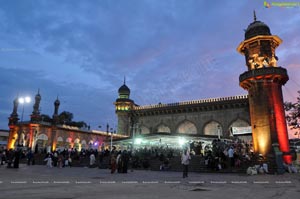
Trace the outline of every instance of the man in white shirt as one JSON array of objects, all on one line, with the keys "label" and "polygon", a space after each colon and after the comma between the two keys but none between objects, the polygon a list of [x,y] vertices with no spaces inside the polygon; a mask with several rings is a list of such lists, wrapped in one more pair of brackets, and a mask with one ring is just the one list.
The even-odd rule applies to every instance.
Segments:
[{"label": "man in white shirt", "polygon": [[185,149],[181,157],[181,162],[183,166],[183,178],[188,177],[188,168],[189,162],[191,159],[189,152],[187,149]]}]

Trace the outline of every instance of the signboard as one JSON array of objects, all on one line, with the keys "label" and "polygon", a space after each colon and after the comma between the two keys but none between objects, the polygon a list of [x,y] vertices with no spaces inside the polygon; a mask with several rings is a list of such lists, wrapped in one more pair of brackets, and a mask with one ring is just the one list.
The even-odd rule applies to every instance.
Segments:
[{"label": "signboard", "polygon": [[252,132],[251,126],[247,126],[249,127],[232,127],[232,134],[235,135],[242,135],[251,134]]}]

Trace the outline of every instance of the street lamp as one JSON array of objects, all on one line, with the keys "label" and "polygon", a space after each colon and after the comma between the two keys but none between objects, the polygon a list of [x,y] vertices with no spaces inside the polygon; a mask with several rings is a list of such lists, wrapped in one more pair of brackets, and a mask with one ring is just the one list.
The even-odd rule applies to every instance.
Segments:
[{"label": "street lamp", "polygon": [[113,130],[114,129],[110,128],[111,135],[110,146],[110,150],[112,153],[112,144],[113,136],[112,138],[113,134]]},{"label": "street lamp", "polygon": [[132,132],[132,150],[134,150],[134,146],[135,140],[136,132],[139,127],[139,123],[135,123],[134,125],[133,123]]},{"label": "street lamp", "polygon": [[110,150],[112,153],[112,147],[113,139],[113,135],[116,131],[113,130],[113,128],[110,128],[111,134],[111,143],[110,144],[111,148],[110,146],[111,150]]},{"label": "street lamp", "polygon": [[24,104],[26,103],[30,103],[31,102],[31,98],[27,96],[25,97],[20,97],[18,100],[21,105],[22,103],[22,109],[21,122],[23,121],[24,109]]}]

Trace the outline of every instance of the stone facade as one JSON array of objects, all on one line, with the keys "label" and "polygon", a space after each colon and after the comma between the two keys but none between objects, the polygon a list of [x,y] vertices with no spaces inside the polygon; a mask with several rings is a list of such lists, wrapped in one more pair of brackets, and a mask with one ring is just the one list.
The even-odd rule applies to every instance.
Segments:
[{"label": "stone facade", "polygon": [[[116,107],[116,112],[118,116],[118,124],[123,124],[118,126],[118,134],[130,135],[137,134],[169,133],[172,134],[184,134],[210,136],[220,135],[224,137],[232,136],[230,131],[231,127],[243,127],[250,126],[249,105],[247,96],[234,96],[232,97],[215,98],[209,99],[197,100],[168,104],[138,106],[131,100],[132,104],[129,104],[127,108],[120,108],[121,104],[117,102],[115,103]],[[127,124],[123,122],[127,120]]]}]

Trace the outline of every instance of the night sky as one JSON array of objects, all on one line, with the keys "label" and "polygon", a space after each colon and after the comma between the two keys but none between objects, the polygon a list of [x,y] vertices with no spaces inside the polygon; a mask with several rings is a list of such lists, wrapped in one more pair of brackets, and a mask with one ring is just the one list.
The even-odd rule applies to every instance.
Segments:
[{"label": "night sky", "polygon": [[[272,34],[279,36],[284,41],[277,50],[278,65],[287,68],[291,80],[283,87],[285,101],[295,101],[300,85],[300,58],[299,54],[300,38],[300,7],[292,8],[282,8],[278,7],[264,8],[262,0],[223,1],[215,0],[83,0],[74,1],[70,0],[49,1],[38,0],[1,0],[0,13],[0,129],[8,129],[7,123],[13,107],[13,100],[18,96],[30,96],[33,100],[39,88],[42,99],[40,106],[41,113],[52,116],[54,109],[53,104],[58,94],[61,103],[59,112],[68,111],[73,113],[75,121],[84,121],[90,125],[92,129],[98,129],[99,125],[105,126],[107,122],[115,128],[117,121],[113,103],[118,96],[117,90],[123,83],[124,76],[126,76],[126,83],[131,90],[131,98],[139,105],[176,102],[189,100],[247,94],[239,85],[238,77],[246,70],[244,57],[235,50],[244,37],[244,30],[253,20],[253,10],[256,9],[257,19],[269,25]],[[24,120],[28,120],[33,108],[33,102],[24,106]],[[17,114],[21,115],[22,107],[20,106]]]}]

